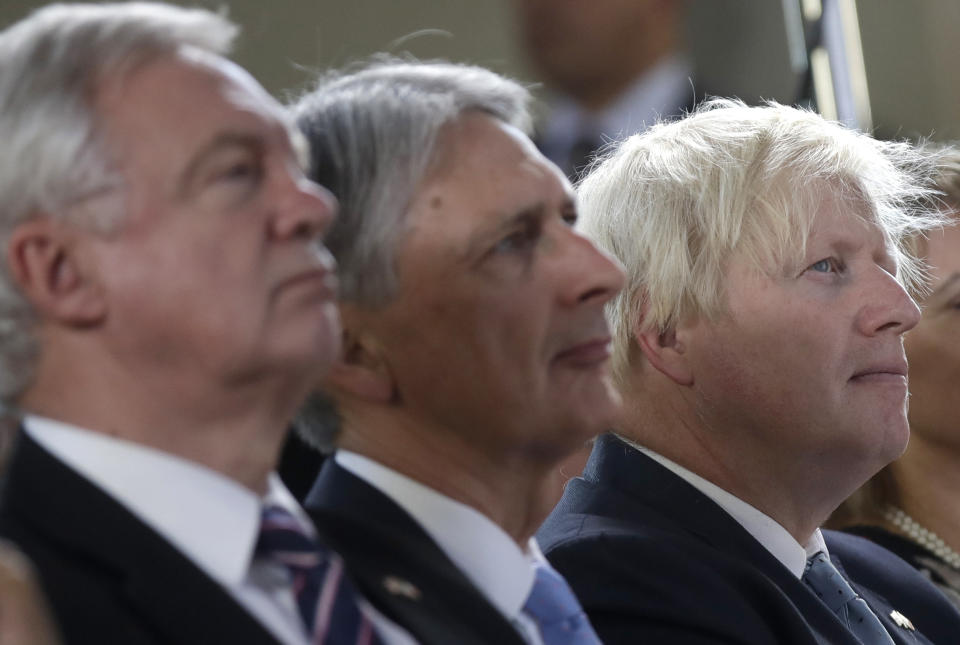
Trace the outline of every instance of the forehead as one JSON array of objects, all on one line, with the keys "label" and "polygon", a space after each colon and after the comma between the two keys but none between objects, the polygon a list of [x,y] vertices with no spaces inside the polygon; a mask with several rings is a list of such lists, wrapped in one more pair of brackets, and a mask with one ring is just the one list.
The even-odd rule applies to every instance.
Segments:
[{"label": "forehead", "polygon": [[772,206],[746,230],[734,255],[743,255],[753,260],[757,268],[773,275],[795,275],[815,261],[828,257],[832,254],[869,246],[877,259],[885,262],[897,256],[894,242],[886,228],[882,226],[871,204],[857,190],[848,190],[826,182],[798,190],[777,186],[773,189],[786,192],[772,201]]},{"label": "forehead", "polygon": [[408,215],[408,234],[417,235],[432,231],[446,237],[495,226],[522,211],[540,206],[557,208],[573,202],[574,196],[569,182],[559,169],[543,157],[529,138],[517,129],[485,114],[466,114],[442,130],[430,170],[418,190]]},{"label": "forehead", "polygon": [[291,146],[292,125],[281,106],[248,74],[238,66],[220,57],[193,49],[186,49],[156,58],[134,69],[121,78],[107,79],[99,85],[95,101],[96,113],[110,149],[126,168],[164,165],[172,170],[178,161],[185,163],[198,150],[220,133],[237,132],[263,138],[266,143]]},{"label": "forehead", "polygon": [[810,223],[807,244],[814,253],[820,252],[819,246],[837,247],[841,250],[858,250],[865,247],[876,256],[890,256],[893,251],[893,242],[887,230],[882,226],[870,204],[863,197],[856,195],[851,196],[838,194],[834,191],[826,191]]}]

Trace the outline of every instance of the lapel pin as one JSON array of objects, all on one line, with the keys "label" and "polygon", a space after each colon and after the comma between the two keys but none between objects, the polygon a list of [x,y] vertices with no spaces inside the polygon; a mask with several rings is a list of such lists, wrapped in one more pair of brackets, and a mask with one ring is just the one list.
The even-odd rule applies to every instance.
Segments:
[{"label": "lapel pin", "polygon": [[414,601],[418,601],[422,595],[419,589],[413,584],[407,580],[392,575],[388,575],[383,578],[382,583],[385,590],[389,593],[395,595],[402,596]]},{"label": "lapel pin", "polygon": [[890,612],[890,617],[899,627],[904,628],[911,631],[915,631],[915,628],[911,621],[901,613],[898,611],[894,610]]}]

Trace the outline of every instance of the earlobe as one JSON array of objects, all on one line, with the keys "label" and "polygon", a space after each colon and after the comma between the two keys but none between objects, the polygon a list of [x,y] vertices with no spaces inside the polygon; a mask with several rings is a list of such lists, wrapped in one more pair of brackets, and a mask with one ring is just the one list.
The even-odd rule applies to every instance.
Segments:
[{"label": "earlobe", "polygon": [[634,337],[640,349],[647,360],[653,367],[679,385],[689,386],[695,382],[689,362],[689,357],[682,335],[678,333],[676,326],[670,328],[666,330],[645,329],[644,324],[648,309],[645,302],[641,309],[641,314],[634,332]]},{"label": "earlobe", "polygon": [[72,325],[92,325],[101,320],[105,314],[105,303],[100,289],[93,277],[84,272],[82,265],[63,225],[45,216],[19,224],[12,232],[7,245],[7,256],[8,268],[15,283],[25,297],[44,317]]}]

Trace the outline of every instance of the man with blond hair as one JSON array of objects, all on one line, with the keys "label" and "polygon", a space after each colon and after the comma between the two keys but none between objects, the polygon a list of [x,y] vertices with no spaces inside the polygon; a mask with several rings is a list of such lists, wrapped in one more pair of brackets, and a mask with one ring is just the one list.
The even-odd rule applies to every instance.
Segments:
[{"label": "man with blond hair", "polygon": [[661,124],[616,146],[580,187],[582,230],[625,264],[629,285],[607,308],[613,336],[615,378],[625,403],[621,414],[597,442],[583,476],[572,481],[539,536],[548,558],[571,582],[605,643],[899,643],[946,642],[960,634],[960,617],[936,591],[897,558],[855,537],[822,535],[818,527],[848,494],[905,449],[907,382],[902,335],[917,323],[919,312],[907,290],[922,275],[916,261],[904,250],[904,235],[938,223],[936,215],[917,211],[930,163],[908,144],[881,142],[829,122],[814,113],[773,104],[752,108],[735,101],[714,100],[683,120]]}]

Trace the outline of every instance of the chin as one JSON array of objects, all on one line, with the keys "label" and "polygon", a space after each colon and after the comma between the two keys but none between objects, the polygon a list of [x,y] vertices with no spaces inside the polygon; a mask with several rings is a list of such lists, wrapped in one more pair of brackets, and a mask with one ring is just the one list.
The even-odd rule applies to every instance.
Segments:
[{"label": "chin", "polygon": [[908,445],[910,430],[905,417],[902,422],[892,423],[886,426],[883,434],[878,436],[878,440],[882,442],[882,452],[881,457],[885,465],[899,458],[905,451]]}]

